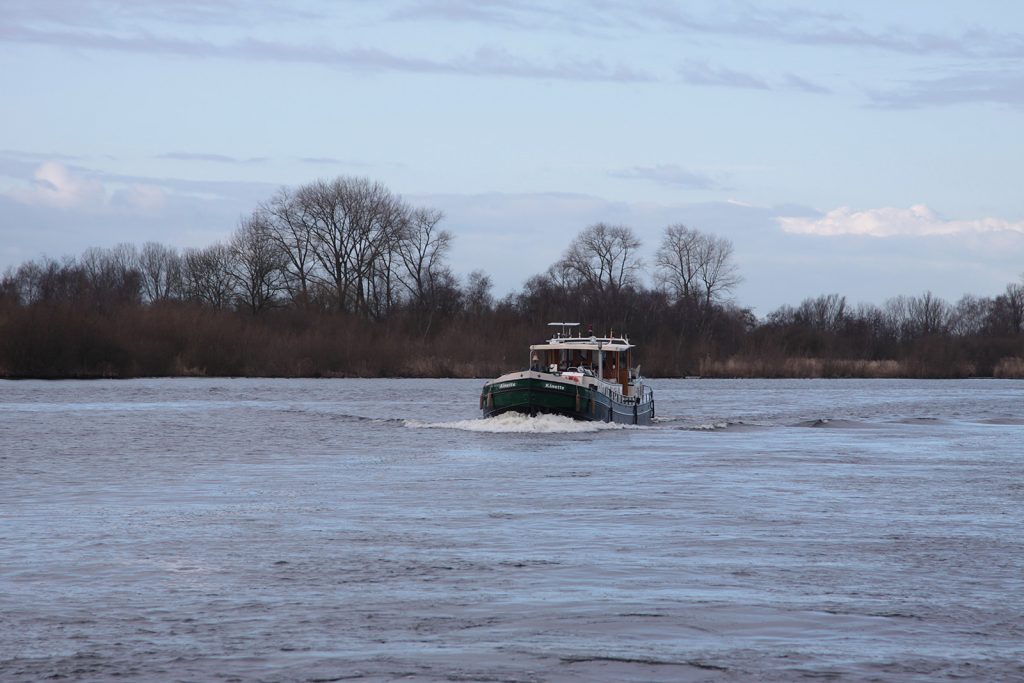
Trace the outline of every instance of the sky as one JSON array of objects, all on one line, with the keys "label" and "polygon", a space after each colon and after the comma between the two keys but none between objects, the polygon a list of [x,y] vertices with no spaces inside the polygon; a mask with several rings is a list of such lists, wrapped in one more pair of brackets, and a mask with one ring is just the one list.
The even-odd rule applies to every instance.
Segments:
[{"label": "sky", "polygon": [[837,293],[858,304],[929,291],[953,303],[965,293],[993,297],[1024,274],[1024,2],[984,0],[701,2],[582,0],[354,0],[301,2],[228,0],[0,0],[0,271],[38,257],[78,256],[86,247],[157,241],[177,247],[202,247],[227,238],[241,219],[280,188],[343,175],[377,179],[415,205],[441,209],[455,242],[449,263],[460,276],[481,268],[492,277],[499,298],[554,263],[579,231],[598,221],[630,226],[642,240],[650,263],[666,226],[680,224],[731,240],[742,281],[733,296],[760,316],[819,294]]}]

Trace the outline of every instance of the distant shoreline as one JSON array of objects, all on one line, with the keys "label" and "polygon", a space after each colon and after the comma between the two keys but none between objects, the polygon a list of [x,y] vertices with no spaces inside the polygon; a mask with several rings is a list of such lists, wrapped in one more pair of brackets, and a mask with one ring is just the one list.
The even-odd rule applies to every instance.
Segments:
[{"label": "distant shoreline", "polygon": [[183,250],[153,242],[88,249],[76,258],[30,260],[0,275],[0,378],[81,379],[152,377],[353,377],[493,378],[530,364],[529,346],[545,339],[552,321],[571,321],[593,334],[627,338],[644,376],[726,378],[1024,378],[1024,278],[993,297],[966,295],[953,304],[929,292],[888,298],[882,306],[850,303],[838,292],[808,297],[795,306],[784,305],[761,318],[729,297],[739,278],[730,241],[676,223],[665,228],[654,268],[638,256],[642,240],[627,226],[594,223],[574,236],[560,259],[543,272],[526,278],[521,290],[495,300],[489,275],[479,269],[459,278],[446,263],[453,236],[441,228],[442,212],[411,205],[370,179],[343,177],[282,192],[256,208],[227,242]]},{"label": "distant shoreline", "polygon": [[[735,380],[740,379],[763,380],[846,380],[884,379],[901,380],[1024,379],[1024,359],[1010,359],[997,366],[997,372],[989,375],[963,374],[954,373],[921,375],[908,372],[903,363],[895,361],[879,362],[848,360],[841,361],[806,358],[794,358],[780,366],[766,366],[762,363],[731,359],[715,364],[708,374],[692,375],[664,375],[646,376],[647,380]],[[9,374],[0,372],[0,380],[14,381],[121,380],[146,379],[413,379],[442,379],[485,380],[493,378],[494,374],[356,374],[323,372],[300,375],[292,374],[225,374],[194,372],[171,374],[102,374],[98,373],[62,374]],[[506,368],[505,373],[516,369]]]}]

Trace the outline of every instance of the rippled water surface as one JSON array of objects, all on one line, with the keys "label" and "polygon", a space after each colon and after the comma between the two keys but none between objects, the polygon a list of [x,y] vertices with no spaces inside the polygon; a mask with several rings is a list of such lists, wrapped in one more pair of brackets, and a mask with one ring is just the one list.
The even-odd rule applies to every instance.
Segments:
[{"label": "rippled water surface", "polygon": [[643,429],[600,426],[550,418],[477,420],[478,380],[321,380],[163,379],[107,382],[0,382],[0,680],[561,681],[1023,680],[1024,672],[1024,383],[1008,381],[656,381],[657,425]]}]

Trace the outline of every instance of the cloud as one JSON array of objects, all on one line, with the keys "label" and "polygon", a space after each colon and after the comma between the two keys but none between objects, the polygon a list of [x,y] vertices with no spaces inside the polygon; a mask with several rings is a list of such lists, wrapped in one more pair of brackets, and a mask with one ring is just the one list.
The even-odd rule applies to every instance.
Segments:
[{"label": "cloud", "polygon": [[989,58],[1019,57],[1024,55],[1024,35],[1017,33],[1001,33],[980,29],[973,29],[954,34],[939,34],[919,31],[910,26],[890,26],[883,30],[876,30],[859,25],[852,17],[834,13],[823,13],[800,9],[758,9],[742,6],[739,13],[719,19],[669,24],[693,30],[698,25],[703,32],[723,34],[795,45],[829,47],[871,48],[884,51],[910,55],[936,55]]},{"label": "cloud", "polygon": [[886,238],[908,236],[914,237],[935,236],[944,236],[1000,232],[1024,234],[1024,221],[1016,222],[991,217],[969,220],[946,220],[925,205],[914,205],[907,209],[889,207],[857,211],[848,207],[839,207],[820,217],[780,217],[776,219],[785,233],[827,236],[856,235]]},{"label": "cloud", "polygon": [[152,213],[163,209],[167,201],[167,195],[164,189],[156,185],[150,184],[136,183],[115,191],[111,194],[110,203],[112,207],[147,213]]},{"label": "cloud", "polygon": [[384,161],[370,161],[350,158],[348,159],[335,157],[307,156],[294,159],[300,163],[313,166],[330,166],[346,168],[352,170],[358,169],[361,172],[367,169],[403,169],[407,167],[404,162]]},{"label": "cloud", "polygon": [[45,162],[36,168],[30,184],[26,187],[17,187],[9,190],[7,194],[16,200],[26,204],[42,205],[66,209],[76,209],[102,206],[106,200],[106,193],[102,183],[94,179],[75,175],[63,164],[56,162]]},{"label": "cloud", "polygon": [[826,87],[792,74],[786,74],[783,80],[783,87],[787,89],[799,91],[812,94],[831,94],[832,90]]},{"label": "cloud", "polygon": [[86,157],[75,155],[52,153],[42,153],[19,150],[5,149],[0,151],[0,158],[5,158],[32,162],[52,161],[56,159],[67,161],[81,161],[86,159]]},{"label": "cloud", "polygon": [[215,58],[309,64],[362,71],[486,77],[491,76],[515,78],[590,82],[650,82],[653,76],[624,65],[609,65],[600,59],[564,59],[550,63],[532,62],[500,48],[483,47],[465,55],[443,59],[433,59],[401,55],[380,49],[359,47],[339,48],[328,45],[296,44],[247,38],[224,43],[188,38],[167,37],[143,31],[125,35],[89,30],[42,30],[23,25],[0,24],[0,41],[50,45],[60,47],[155,55],[169,55],[197,58]]},{"label": "cloud", "polygon": [[4,11],[8,21],[66,26],[112,26],[121,23],[174,23],[186,26],[228,26],[251,25],[268,22],[280,23],[323,19],[323,14],[298,7],[297,3],[277,0],[266,0],[256,3],[240,0],[154,0],[143,2],[116,0],[80,0],[70,3],[65,0],[7,0]]},{"label": "cloud", "polygon": [[685,82],[695,85],[721,86],[747,89],[768,90],[769,86],[767,82],[755,76],[726,68],[712,66],[707,61],[689,60],[679,68],[679,74]]},{"label": "cloud", "polygon": [[649,82],[655,80],[649,74],[623,65],[609,66],[599,59],[579,59],[564,61],[549,65],[536,64],[520,58],[509,52],[498,48],[481,48],[468,57],[436,65],[444,72],[481,76],[487,75],[558,80],[583,81],[605,81],[627,83]]},{"label": "cloud", "polygon": [[102,214],[116,213],[149,214],[163,209],[167,199],[167,191],[155,183],[136,180],[127,182],[105,182],[101,175],[89,172],[54,161],[49,161],[41,164],[35,169],[30,182],[7,189],[0,194],[24,205],[63,210],[67,212]]},{"label": "cloud", "polygon": [[881,108],[910,109],[926,106],[940,106],[970,103],[991,103],[1005,105],[1015,108],[1024,108],[1024,75],[1018,70],[991,72],[973,70],[936,79],[905,81],[896,89],[868,91],[868,95],[873,105]]},{"label": "cloud", "polygon": [[663,164],[647,167],[640,167],[610,172],[611,176],[620,178],[646,180],[669,186],[691,189],[716,190],[723,190],[730,189],[717,179],[709,175],[685,169],[677,165],[671,164]]},{"label": "cloud", "polygon": [[744,4],[738,4],[732,14],[724,11],[713,18],[704,18],[673,8],[662,8],[656,15],[665,29],[708,34],[714,33],[794,45],[828,47],[871,48],[877,50],[917,56],[934,55],[973,58],[1024,58],[1024,34],[1017,32],[999,32],[975,27],[957,33],[941,34],[920,31],[911,26],[890,26],[881,30],[869,28],[848,15],[796,8],[757,8]]},{"label": "cloud", "polygon": [[236,225],[239,216],[249,212],[279,188],[277,184],[243,181],[209,181],[124,175],[55,162],[46,162],[27,169],[5,163],[5,157],[0,152],[0,174],[15,181],[14,185],[0,184],[0,241],[5,246],[0,252],[0,270],[41,254],[73,256],[91,246],[110,246],[119,242],[143,243],[152,240],[179,246],[206,246],[229,235]]},{"label": "cloud", "polygon": [[484,4],[476,0],[412,0],[390,15],[392,20],[462,22],[533,31],[540,29],[571,31],[648,33],[652,31],[701,35],[721,35],[793,45],[866,48],[911,55],[938,55],[986,58],[1024,58],[1024,34],[972,27],[956,33],[941,34],[917,30],[912,26],[899,25],[876,29],[864,26],[862,21],[845,14],[814,9],[756,6],[744,2],[710,4],[708,12],[693,11],[686,4],[651,0],[622,4],[610,3],[605,0],[581,0],[565,3],[526,3],[497,0]]},{"label": "cloud", "polygon": [[748,73],[713,65],[704,60],[688,60],[677,69],[678,73],[683,81],[692,85],[711,86],[755,90],[784,90],[797,91],[812,94],[831,94],[830,89],[793,74],[786,74],[781,80],[773,81]]},{"label": "cloud", "polygon": [[299,161],[306,164],[321,165],[339,165],[347,163],[344,160],[333,157],[300,157]]},{"label": "cloud", "polygon": [[159,154],[157,158],[162,159],[192,161],[202,161],[231,164],[256,164],[263,163],[270,160],[266,157],[237,158],[225,155],[209,153],[170,152],[172,153]]},{"label": "cloud", "polygon": [[421,0],[409,3],[390,13],[389,20],[414,22],[418,21],[457,22],[491,25],[533,30],[541,27],[544,13],[557,14],[556,5],[544,7],[542,12],[537,12],[537,8],[495,0],[485,3],[472,0],[463,2],[448,0]]},{"label": "cloud", "polygon": [[[647,0],[619,4],[604,0],[568,0],[556,3],[524,2],[513,0],[386,0],[374,3],[299,3],[277,0],[256,3],[243,0],[152,0],[145,2],[114,0],[6,0],[0,26],[0,40],[66,44],[91,42],[93,48],[129,49],[132,38],[119,45],[110,31],[137,32],[136,40],[151,41],[154,51],[171,48],[168,41],[141,27],[184,27],[194,34],[193,29],[211,27],[241,29],[297,25],[303,28],[329,25],[385,27],[394,22],[463,24],[534,33],[541,31],[575,35],[590,34],[606,38],[653,33],[730,37],[800,46],[866,48],[909,55],[932,55],[974,59],[1024,58],[1024,34],[973,25],[950,33],[925,32],[912,25],[873,26],[859,17],[840,12],[740,2],[703,4],[703,11],[694,4]],[[178,49],[187,48],[188,41],[178,41]],[[131,47],[142,52],[144,46]]]}]

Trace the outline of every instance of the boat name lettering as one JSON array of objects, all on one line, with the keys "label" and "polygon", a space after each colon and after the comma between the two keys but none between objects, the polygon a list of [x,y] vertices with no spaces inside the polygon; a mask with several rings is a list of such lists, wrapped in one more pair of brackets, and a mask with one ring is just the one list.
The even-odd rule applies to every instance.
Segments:
[{"label": "boat name lettering", "polygon": [[562,390],[565,388],[561,385],[548,383],[544,383],[542,388],[554,389],[558,390]]},{"label": "boat name lettering", "polygon": [[501,389],[513,388],[516,387],[516,382],[506,382],[504,383],[498,384],[496,388]]}]

